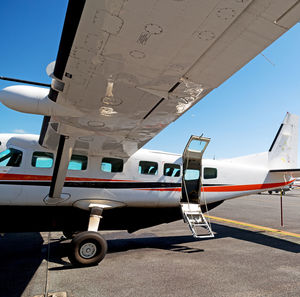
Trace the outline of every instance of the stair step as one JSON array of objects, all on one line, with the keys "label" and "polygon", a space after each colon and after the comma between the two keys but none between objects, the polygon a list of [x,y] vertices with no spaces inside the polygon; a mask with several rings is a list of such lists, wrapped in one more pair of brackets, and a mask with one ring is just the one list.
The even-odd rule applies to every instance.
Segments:
[{"label": "stair step", "polygon": [[[200,205],[196,204],[191,204],[183,203],[185,204],[181,204],[183,217],[184,222],[188,224],[194,238],[210,238],[214,237],[214,233],[212,231],[210,226],[206,220],[201,210],[201,209]],[[207,233],[205,234],[200,234],[198,229],[197,228],[205,229]]]}]

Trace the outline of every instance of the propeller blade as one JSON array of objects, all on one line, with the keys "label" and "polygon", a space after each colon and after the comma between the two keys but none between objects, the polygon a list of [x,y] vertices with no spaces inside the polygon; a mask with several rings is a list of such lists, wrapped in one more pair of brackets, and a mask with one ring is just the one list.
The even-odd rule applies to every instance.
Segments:
[{"label": "propeller blade", "polygon": [[31,81],[24,80],[12,78],[0,76],[0,79],[3,80],[16,82],[28,84],[42,86],[49,87],[50,89],[51,85],[51,84],[42,83]]}]

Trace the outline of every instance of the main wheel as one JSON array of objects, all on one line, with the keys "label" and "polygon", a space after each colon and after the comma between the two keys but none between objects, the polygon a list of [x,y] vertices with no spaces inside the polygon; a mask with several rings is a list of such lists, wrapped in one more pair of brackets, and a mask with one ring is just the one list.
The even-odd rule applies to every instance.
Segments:
[{"label": "main wheel", "polygon": [[106,241],[99,233],[91,231],[86,231],[75,235],[71,243],[71,248],[69,258],[70,262],[75,266],[88,266],[97,265],[105,257],[107,250],[107,245]]},{"label": "main wheel", "polygon": [[271,196],[272,192],[272,191],[268,191],[268,192]]}]

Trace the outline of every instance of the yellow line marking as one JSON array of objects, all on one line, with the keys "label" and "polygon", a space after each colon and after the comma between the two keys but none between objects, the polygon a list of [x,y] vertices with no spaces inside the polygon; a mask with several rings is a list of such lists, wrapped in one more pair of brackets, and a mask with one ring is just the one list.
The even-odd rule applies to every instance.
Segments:
[{"label": "yellow line marking", "polygon": [[281,235],[285,235],[295,237],[300,238],[300,234],[289,232],[277,229],[270,228],[253,224],[242,222],[234,220],[217,217],[209,215],[204,215],[209,218],[217,221],[231,223],[244,226],[253,228],[265,231],[277,233]]}]

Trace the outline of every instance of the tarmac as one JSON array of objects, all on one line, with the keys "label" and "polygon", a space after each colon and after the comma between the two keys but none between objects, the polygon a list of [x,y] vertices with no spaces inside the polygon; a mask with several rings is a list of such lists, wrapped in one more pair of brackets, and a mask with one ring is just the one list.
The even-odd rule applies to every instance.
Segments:
[{"label": "tarmac", "polygon": [[62,232],[45,233],[16,233],[6,234],[0,238],[0,297],[21,296],[27,297],[40,296],[72,297],[97,296],[173,296],[214,296],[219,297],[264,296],[300,296],[300,190],[296,189],[283,195],[283,228],[280,219],[280,195],[263,193],[226,201],[208,214],[211,219],[211,224],[216,238],[195,240],[187,225],[180,221],[153,227],[130,234],[124,231],[102,232],[108,243],[108,252],[104,260],[97,266],[85,268],[73,268],[66,257],[69,241],[61,240]]}]

